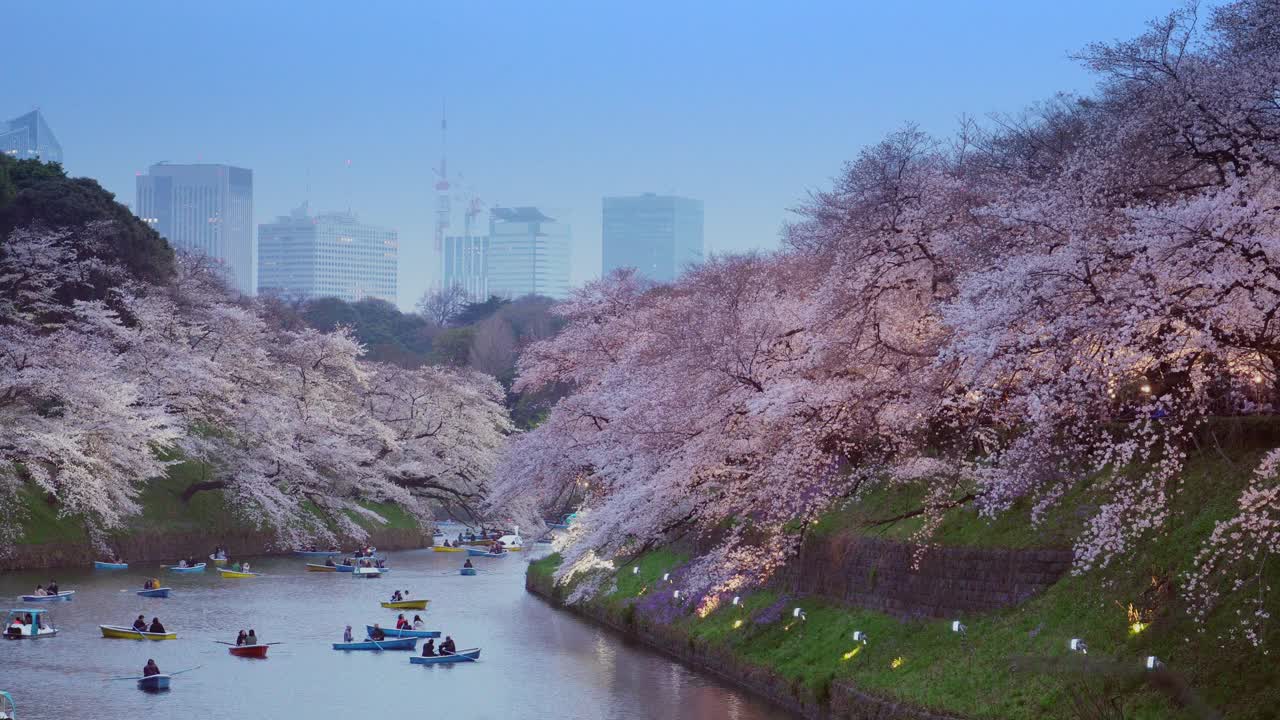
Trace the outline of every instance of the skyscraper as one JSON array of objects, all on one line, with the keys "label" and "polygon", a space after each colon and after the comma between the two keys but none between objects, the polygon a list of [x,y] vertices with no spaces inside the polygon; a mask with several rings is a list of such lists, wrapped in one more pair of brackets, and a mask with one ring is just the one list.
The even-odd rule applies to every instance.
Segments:
[{"label": "skyscraper", "polygon": [[158,164],[150,166],[148,174],[137,176],[136,214],[166,238],[174,248],[201,252],[224,266],[230,284],[244,295],[254,293],[253,196],[252,170],[220,164]]},{"label": "skyscraper", "polygon": [[701,200],[647,193],[637,196],[603,198],[602,230],[603,234],[602,267],[604,275],[622,267],[632,267],[649,279],[664,283],[674,281],[686,266],[698,264],[703,260],[703,204]]},{"label": "skyscraper", "polygon": [[535,207],[494,207],[490,214],[490,232],[485,274],[490,295],[513,298],[534,294],[560,299],[568,296],[570,284],[571,230],[568,224],[546,214]]},{"label": "skyscraper", "polygon": [[486,266],[489,249],[489,237],[449,236],[444,239],[443,249],[442,288],[462,287],[470,301],[484,301],[489,295]]},{"label": "skyscraper", "polygon": [[398,236],[396,231],[359,222],[357,216],[348,212],[329,212],[311,216],[305,203],[289,215],[278,217],[275,223],[260,224],[258,229],[259,271],[258,289],[260,293],[302,300],[331,297],[353,302],[367,298],[381,299],[393,304],[397,301]]},{"label": "skyscraper", "polygon": [[63,158],[61,146],[38,109],[25,114],[8,121],[0,121],[0,151],[18,159],[39,159],[45,162],[62,162]]}]

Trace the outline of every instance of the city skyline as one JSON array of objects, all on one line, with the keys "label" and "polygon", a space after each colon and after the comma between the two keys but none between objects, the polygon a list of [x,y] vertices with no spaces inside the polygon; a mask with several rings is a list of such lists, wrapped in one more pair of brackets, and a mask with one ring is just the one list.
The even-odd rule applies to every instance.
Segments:
[{"label": "city skyline", "polygon": [[[406,310],[438,278],[441,262],[433,247],[441,104],[449,106],[448,161],[458,195],[476,194],[488,206],[536,205],[571,209],[575,219],[573,285],[598,276],[601,263],[600,197],[649,191],[701,198],[705,205],[707,254],[776,248],[787,213],[859,151],[906,122],[943,137],[963,118],[1017,112],[1047,97],[1047,88],[1090,93],[1095,81],[1069,54],[1102,37],[1131,36],[1169,8],[1164,0],[1139,0],[1124,5],[1092,0],[1066,7],[1008,2],[970,8],[935,2],[922,8],[826,3],[791,9],[729,5],[618,7],[433,4],[388,5],[377,17],[338,3],[318,2],[302,13],[287,5],[232,2],[215,10],[150,2],[131,10],[86,1],[76,4],[77,23],[64,23],[66,7],[35,3],[12,7],[6,17],[17,27],[60,27],[54,45],[87,51],[111,45],[86,64],[81,51],[50,53],[40,32],[12,36],[2,118],[40,108],[63,145],[69,173],[94,178],[124,202],[132,198],[134,175],[154,161],[220,162],[254,169],[256,185],[255,227],[308,199],[314,208],[354,209],[398,231],[401,240],[399,305]],[[337,54],[309,52],[318,36],[340,36],[351,51]],[[484,28],[491,52],[476,54],[469,31]],[[120,83],[146,66],[148,83]],[[436,38],[428,52],[420,42],[424,27]],[[880,71],[886,62],[899,68],[891,77]],[[686,52],[710,42],[712,52]],[[224,53],[230,39],[242,52]],[[665,22],[677,8],[681,23]],[[1001,78],[975,85],[972,77]]]}]

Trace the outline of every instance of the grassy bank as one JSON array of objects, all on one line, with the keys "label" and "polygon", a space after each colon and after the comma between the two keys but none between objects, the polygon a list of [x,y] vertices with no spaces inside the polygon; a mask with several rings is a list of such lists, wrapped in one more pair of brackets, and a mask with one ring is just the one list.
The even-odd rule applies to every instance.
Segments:
[{"label": "grassy bank", "polygon": [[[142,510],[130,519],[121,534],[143,531],[167,533],[200,532],[216,534],[241,532],[254,529],[251,520],[238,514],[224,491],[215,489],[198,492],[187,501],[182,498],[184,491],[192,485],[209,479],[204,465],[196,462],[185,462],[171,467],[166,476],[149,482],[137,500]],[[82,519],[77,516],[59,516],[57,507],[48,504],[34,487],[28,486],[21,493],[25,513],[20,544],[68,543],[75,544],[88,542]],[[418,522],[404,509],[392,503],[361,503],[367,508],[377,513],[388,522],[381,524],[363,514],[348,511],[348,516],[367,531],[386,530],[419,530]],[[315,513],[317,524],[333,525],[322,518],[318,509]]]},{"label": "grassy bank", "polygon": [[[1271,658],[1242,644],[1221,641],[1241,606],[1229,598],[1202,629],[1189,621],[1178,592],[1181,579],[1215,522],[1231,514],[1253,457],[1242,453],[1229,460],[1219,455],[1195,459],[1174,502],[1168,528],[1107,570],[1063,578],[1042,595],[1018,607],[987,615],[962,618],[968,632],[954,634],[946,620],[909,621],[811,598],[787,598],[783,589],[746,594],[738,608],[726,602],[702,619],[686,605],[672,623],[693,641],[728,650],[734,658],[781,673],[821,699],[835,681],[848,681],[861,690],[924,707],[976,718],[1120,718],[1147,720],[1200,717],[1194,706],[1200,702],[1236,719],[1280,717],[1280,688]],[[1063,508],[1050,516],[1042,527],[1031,528],[1023,512],[988,521],[968,507],[950,511],[938,536],[944,544],[1027,547],[1063,544],[1083,520],[1079,508],[1088,506],[1105,476],[1083,481]],[[620,570],[610,591],[593,599],[622,622],[644,624],[632,607],[643,594],[660,591],[662,574],[678,567],[686,559],[667,550],[650,554]],[[819,534],[850,533],[909,539],[918,520],[882,526],[867,523],[899,514],[918,499],[895,491],[869,495],[861,503],[830,514],[816,529]],[[1112,697],[1124,715],[1076,711],[1078,704],[1106,703]],[[1152,654],[1167,662],[1167,673],[1144,673],[1142,660]],[[1130,603],[1145,614],[1146,626],[1134,633],[1128,611]],[[554,556],[533,565],[529,572],[549,576],[558,561]],[[1073,636],[1088,640],[1088,658],[1067,650]],[[1270,628],[1265,645],[1280,648],[1280,632]],[[858,629],[871,638],[865,646],[851,640]],[[1280,580],[1275,562],[1267,572],[1274,587]],[[790,610],[802,607],[807,619],[794,622]]]}]

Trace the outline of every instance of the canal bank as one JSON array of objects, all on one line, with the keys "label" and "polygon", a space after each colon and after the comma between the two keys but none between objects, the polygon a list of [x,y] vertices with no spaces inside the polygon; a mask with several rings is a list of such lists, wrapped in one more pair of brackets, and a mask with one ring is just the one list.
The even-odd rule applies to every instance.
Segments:
[{"label": "canal bank", "polygon": [[598,623],[632,640],[680,661],[702,672],[709,673],[809,720],[960,720],[958,716],[937,713],[863,692],[848,682],[838,679],[817,691],[768,667],[743,660],[726,647],[700,641],[678,625],[648,622],[630,607],[620,611],[603,603],[587,601],[570,605],[565,603],[564,588],[555,584],[549,574],[532,566],[526,576],[526,590],[557,608]]}]

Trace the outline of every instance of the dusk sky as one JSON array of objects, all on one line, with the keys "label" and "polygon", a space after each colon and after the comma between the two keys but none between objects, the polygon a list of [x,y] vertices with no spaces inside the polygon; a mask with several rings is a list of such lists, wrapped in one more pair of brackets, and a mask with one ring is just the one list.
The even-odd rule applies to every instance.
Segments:
[{"label": "dusk sky", "polygon": [[525,2],[68,2],[9,3],[3,14],[9,29],[0,77],[0,119],[40,107],[61,143],[70,173],[96,178],[123,202],[134,203],[134,175],[154,162],[226,162],[254,170],[256,221],[265,222],[310,198],[312,209],[353,209],[366,221],[396,227],[400,234],[400,304],[408,308],[439,274],[432,249],[433,169],[440,157],[440,104],[448,102],[448,168],[487,205],[531,204],[569,210],[574,236],[573,282],[579,284],[599,274],[601,196],[653,191],[703,199],[708,252],[772,249],[788,212],[811,189],[822,188],[859,149],[911,120],[931,133],[948,134],[961,116],[1016,111],[1059,90],[1088,93],[1094,81],[1069,55],[1091,41],[1133,36],[1175,4],[1170,0],[957,3]]}]

